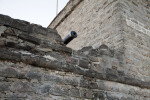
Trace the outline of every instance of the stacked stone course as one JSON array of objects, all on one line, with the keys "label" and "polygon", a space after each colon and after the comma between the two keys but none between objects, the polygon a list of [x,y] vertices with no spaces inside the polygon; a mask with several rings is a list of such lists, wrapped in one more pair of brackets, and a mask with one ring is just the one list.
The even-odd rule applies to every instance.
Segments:
[{"label": "stacked stone course", "polygon": [[32,24],[28,22],[10,18],[10,17],[4,15],[0,15],[0,99],[3,100],[137,100],[135,99],[144,100],[150,100],[150,81],[143,80],[139,78],[132,77],[132,75],[128,74],[124,71],[118,68],[121,66],[122,62],[120,59],[122,57],[118,51],[115,51],[105,45],[102,45],[97,48],[87,47],[81,49],[77,51],[67,47],[63,44],[61,39],[56,30],[48,28],[44,28],[38,25]]},{"label": "stacked stone course", "polygon": [[[150,2],[149,0],[78,0],[78,2],[80,1],[80,3],[75,6],[73,5],[72,4],[74,0],[70,0],[70,1],[66,7],[62,11],[53,21],[49,26],[49,27],[54,28],[56,28],[61,37],[65,37],[66,34],[71,30],[75,30],[78,34],[78,38],[72,41],[72,42],[67,46],[77,50],[87,46],[91,46],[94,48],[96,48],[103,44],[107,45],[110,48],[116,53],[120,56],[115,57],[119,60],[119,66],[113,68],[123,71],[128,75],[141,80],[146,81],[150,81]],[[64,13],[68,12],[66,17]],[[70,9],[74,9],[71,11],[70,13]]]}]

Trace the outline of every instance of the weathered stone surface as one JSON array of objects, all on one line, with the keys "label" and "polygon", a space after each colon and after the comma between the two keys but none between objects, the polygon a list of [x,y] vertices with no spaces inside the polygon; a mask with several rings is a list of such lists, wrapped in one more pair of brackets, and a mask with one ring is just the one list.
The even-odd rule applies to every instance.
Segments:
[{"label": "weathered stone surface", "polygon": [[70,53],[71,54],[72,53],[72,49],[61,45],[53,44],[46,42],[44,42],[42,46],[43,47],[47,47],[57,51],[62,52]]},{"label": "weathered stone surface", "polygon": [[0,24],[6,25],[10,25],[11,24],[13,20],[8,16],[5,16],[0,14]]},{"label": "weathered stone surface", "polygon": [[78,88],[71,88],[70,91],[70,96],[75,97],[80,97],[80,92]]},{"label": "weathered stone surface", "polygon": [[50,88],[50,94],[52,94],[58,96],[68,96],[69,94],[69,88],[65,86],[53,86],[51,90]]},{"label": "weathered stone surface", "polygon": [[41,81],[42,75],[42,73],[38,71],[34,71],[30,70],[32,71],[27,72],[26,76],[29,80],[36,79],[39,81]]},{"label": "weathered stone surface", "polygon": [[44,81],[49,81],[53,83],[62,84],[63,84],[63,77],[62,76],[50,75],[48,75],[48,74],[44,76]]},{"label": "weathered stone surface", "polygon": [[[56,24],[57,30],[63,34],[63,32],[67,33],[71,29],[76,31],[80,34],[78,38],[73,41],[79,46],[69,44],[76,49],[78,49],[84,46],[89,46],[79,50],[80,51],[73,50],[63,45],[62,41],[56,30],[43,28],[42,26],[31,24],[25,21],[10,18],[9,16],[0,15],[0,99],[5,100],[50,100],[85,100],[83,99],[92,100],[146,100],[150,100],[150,88],[149,59],[150,55],[149,50],[149,21],[146,13],[149,13],[146,2],[139,1],[99,0],[71,0],[66,9],[71,8],[70,15]],[[74,10],[70,4],[75,4],[74,8]],[[67,28],[67,31],[63,30]]]},{"label": "weathered stone surface", "polygon": [[92,80],[81,79],[80,82],[80,86],[83,87],[93,89],[97,89],[98,87],[97,83],[95,82],[89,82]]},{"label": "weathered stone surface", "polygon": [[[144,87],[148,87],[149,89],[149,85],[147,84],[143,85],[143,86],[137,81],[136,80],[136,79],[128,77],[127,76],[122,78],[118,77],[118,72],[115,70],[110,69],[107,71],[106,69],[106,75],[101,74],[96,71],[90,70],[86,70],[79,67],[76,67],[72,65],[67,64],[63,63],[65,64],[55,61],[48,61],[44,58],[36,56],[31,56],[27,54],[23,54],[19,60],[19,61],[21,61],[25,63],[30,64],[34,66],[37,66],[47,68],[54,70],[56,70],[68,72],[74,72],[74,73],[86,76],[92,78],[104,79],[114,81],[120,82],[128,84],[133,85]],[[14,58],[19,56],[18,55],[18,54],[21,55],[20,53],[14,53],[10,52],[7,54],[7,53],[4,55],[7,55],[4,59],[4,57],[1,57],[1,59],[6,60],[6,59],[14,62],[18,61],[18,60]],[[131,79],[129,80],[135,79],[132,81],[126,81],[127,79]],[[11,54],[11,56],[8,56],[8,55],[9,54]],[[5,51],[6,52],[6,49]],[[2,53],[3,55],[3,52]],[[107,77],[104,77],[105,76]]]},{"label": "weathered stone surface", "polygon": [[[0,76],[1,76],[9,78],[18,77],[18,73],[16,69],[10,68],[4,68],[6,69],[2,69],[0,72]],[[8,73],[9,73],[9,74],[8,75]]]},{"label": "weathered stone surface", "polygon": [[65,76],[64,79],[64,84],[76,86],[78,86],[79,82],[79,79],[75,77],[73,77]]},{"label": "weathered stone surface", "polygon": [[44,85],[41,90],[41,93],[43,93],[46,94],[44,93],[49,94],[51,87],[50,85]]},{"label": "weathered stone surface", "polygon": [[[68,4],[62,11],[52,22],[49,26],[49,27],[58,29],[57,30],[59,34],[60,32],[61,37],[65,37],[69,32],[71,30],[75,30],[78,34],[78,38],[75,39],[68,45],[67,46],[72,48],[78,50],[84,54],[90,54],[94,56],[108,55],[112,57],[117,54],[117,58],[119,61],[117,65],[118,66],[111,66],[111,67],[120,69],[131,74],[137,78],[139,78],[147,80],[148,79],[144,77],[150,77],[149,73],[150,48],[149,42],[150,36],[150,26],[149,28],[150,24],[149,17],[150,19],[149,8],[149,0],[142,0],[140,1],[136,0],[122,1],[118,0],[102,1],[92,0],[88,1],[82,0],[77,0],[78,3],[77,8],[74,4],[75,1],[70,0]],[[91,51],[92,47],[96,49]],[[72,11],[71,10],[70,12],[71,8],[75,8]],[[102,46],[99,48],[97,47]],[[99,50],[102,49],[104,50]]]},{"label": "weathered stone surface", "polygon": [[93,96],[92,100],[97,100],[97,99],[101,100],[105,100],[105,96],[103,92],[96,91],[93,95]]},{"label": "weathered stone surface", "polygon": [[[62,40],[60,36],[58,35],[56,30],[52,29],[49,28],[49,29],[43,27],[38,25],[32,24],[29,23],[29,22],[17,19],[13,19],[10,17],[4,15],[0,15],[0,24],[4,25],[4,26],[0,26],[1,27],[0,30],[1,28],[0,34],[1,36],[1,33],[4,33],[3,31],[5,31],[5,33],[9,34],[9,35],[16,35],[16,32],[22,31],[23,32],[29,33],[29,34],[25,36],[24,34],[23,36],[21,35],[20,37],[26,40],[28,39],[28,40],[32,41],[32,38],[35,43],[35,38],[39,38],[37,39],[41,38],[41,40],[46,40],[50,42],[55,43],[62,44]],[[10,31],[10,29],[8,30],[6,30],[6,32],[4,28],[6,25],[9,28],[11,27],[13,30],[13,31]],[[2,34],[4,35],[5,35],[7,34]],[[13,34],[11,33],[13,32]]]},{"label": "weathered stone surface", "polygon": [[118,74],[116,70],[110,69],[107,68],[106,71],[106,78],[109,80],[117,80],[118,78]]},{"label": "weathered stone surface", "polygon": [[9,91],[9,85],[11,84],[5,83],[0,83],[0,92],[2,93],[8,91]]},{"label": "weathered stone surface", "polygon": [[25,33],[21,33],[21,35],[20,33],[18,37],[22,39],[30,42],[38,45],[40,44],[41,40],[32,36],[28,35],[30,34]]},{"label": "weathered stone surface", "polygon": [[18,53],[14,53],[7,50],[6,52],[6,49],[2,49],[1,47],[0,54],[0,58],[3,60],[8,60],[20,62],[21,60],[21,55]]},{"label": "weathered stone surface", "polygon": [[0,26],[0,37],[3,32],[4,34],[4,31],[8,28],[4,26]]},{"label": "weathered stone surface", "polygon": [[79,59],[79,66],[84,68],[88,68],[89,66],[89,62],[85,60]]},{"label": "weathered stone surface", "polygon": [[33,91],[30,85],[26,82],[19,81],[14,83],[11,85],[11,91],[16,92],[14,91],[23,92],[32,92]]},{"label": "weathered stone surface", "polygon": [[6,45],[5,44],[6,39],[4,38],[0,38],[0,45],[1,47]]},{"label": "weathered stone surface", "polygon": [[80,90],[80,91],[82,99],[83,98],[92,99],[93,97],[93,91],[91,90],[84,89]]},{"label": "weathered stone surface", "polygon": [[27,32],[29,27],[29,24],[31,23],[24,21],[15,19],[14,21],[13,19],[13,23],[12,21],[11,26],[17,29]]}]

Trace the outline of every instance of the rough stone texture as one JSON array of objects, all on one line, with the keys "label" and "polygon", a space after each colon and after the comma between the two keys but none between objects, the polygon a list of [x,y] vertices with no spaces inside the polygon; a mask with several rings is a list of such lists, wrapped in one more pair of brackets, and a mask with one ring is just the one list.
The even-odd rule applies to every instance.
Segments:
[{"label": "rough stone texture", "polygon": [[[72,29],[78,33],[78,38],[75,39],[67,46],[77,50],[82,49],[79,51],[86,50],[85,54],[88,54],[91,46],[94,48],[98,48],[102,43],[106,45],[113,50],[109,55],[114,53],[114,57],[113,60],[104,55],[103,51],[99,52],[99,54],[103,53],[103,59],[100,58],[90,57],[94,63],[94,69],[99,71],[103,71],[105,69],[99,67],[99,61],[103,61],[100,66],[104,66],[122,71],[132,77],[145,81],[149,81],[150,79],[150,23],[150,0],[80,0],[80,3],[76,6],[71,6],[74,0],[70,0],[68,4],[53,21],[53,22],[48,26],[52,28],[56,28],[61,37],[65,37]],[[69,12],[71,7],[75,7],[66,17],[61,20],[63,12]],[[116,79],[116,75],[111,75],[113,74],[108,72],[109,76],[105,76],[109,79]],[[90,53],[94,56],[98,55],[97,50]],[[105,52],[107,56],[109,52]],[[85,47],[89,45],[89,48]],[[126,80],[131,81],[127,78]],[[115,58],[119,60],[115,60]],[[59,21],[59,25],[58,22],[56,22]]]},{"label": "rough stone texture", "polygon": [[[78,38],[74,39],[71,43],[67,44],[69,45],[67,46],[77,50],[87,46],[93,46],[94,48],[98,47],[102,44],[106,44],[111,48],[119,48],[122,44],[120,30],[120,21],[118,21],[120,17],[120,10],[119,6],[118,6],[121,0],[78,0],[76,1],[80,2],[77,6],[73,5],[71,5],[75,3],[73,2],[77,0],[71,0],[70,1],[70,2],[64,9],[54,20],[49,26],[51,28],[56,28],[58,32],[61,36],[63,38],[72,30],[76,31],[78,34]],[[62,20],[60,20],[60,18],[62,19],[61,15],[68,11],[69,12],[72,7],[73,6],[74,7],[73,11],[69,13],[70,14],[66,17],[64,14],[65,18]],[[58,25],[54,25],[58,23],[59,20],[60,21],[59,23],[61,24]]]},{"label": "rough stone texture", "polygon": [[[47,29],[37,25],[31,24],[25,21],[13,19],[9,17],[4,15],[0,15],[0,79],[0,100],[150,100],[150,80],[145,78],[145,76],[138,74],[138,77],[133,76],[130,70],[125,70],[131,67],[124,63],[125,59],[131,56],[123,55],[127,53],[121,50],[115,50],[110,46],[104,45],[100,45],[96,48],[91,47],[91,46],[83,48],[77,51],[67,47],[63,44],[61,39],[55,30],[51,29]],[[126,21],[131,21],[127,16],[123,17]],[[131,28],[130,24],[126,24],[127,25],[123,27]],[[124,42],[119,46],[123,46],[126,42]],[[94,4],[95,0],[92,1],[88,0]],[[107,7],[104,3],[101,4],[104,5]],[[77,7],[81,5],[79,3]],[[107,0],[106,4],[109,2]],[[101,2],[101,0],[98,1]]]},{"label": "rough stone texture", "polygon": [[127,73],[132,73],[132,76],[141,78],[143,80],[150,80],[150,55],[149,57],[150,51],[150,29],[150,1],[148,0],[131,0],[133,1],[128,1],[124,2],[122,1],[120,2],[120,6],[125,6],[121,8],[121,15],[122,13],[121,23],[123,24],[122,29],[122,31],[124,42],[124,64],[125,69],[126,67]]}]

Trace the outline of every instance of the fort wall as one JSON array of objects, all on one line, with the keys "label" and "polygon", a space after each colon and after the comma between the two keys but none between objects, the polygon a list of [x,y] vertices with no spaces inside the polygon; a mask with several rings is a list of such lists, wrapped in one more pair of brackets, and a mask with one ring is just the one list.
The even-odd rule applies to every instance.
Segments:
[{"label": "fort wall", "polygon": [[87,47],[83,48],[80,50],[74,50],[68,47],[63,44],[61,39],[56,30],[48,28],[44,28],[38,25],[32,24],[28,22],[16,19],[13,19],[9,17],[4,15],[0,15],[0,99],[3,100],[99,100],[137,100],[135,99],[144,100],[150,100],[150,80],[145,80],[138,78],[126,73],[125,70],[120,70],[119,68],[121,63],[119,58],[121,58],[118,52],[112,49],[105,45],[102,45],[97,48]]}]

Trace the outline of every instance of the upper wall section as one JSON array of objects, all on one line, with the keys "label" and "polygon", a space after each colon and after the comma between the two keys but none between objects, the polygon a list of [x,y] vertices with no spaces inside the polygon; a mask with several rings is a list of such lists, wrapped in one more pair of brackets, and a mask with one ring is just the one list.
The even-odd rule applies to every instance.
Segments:
[{"label": "upper wall section", "polygon": [[149,77],[150,75],[150,37],[150,1],[148,0],[120,0],[120,11],[122,15],[122,23],[123,27],[122,31],[124,43],[125,51],[125,67],[128,71],[129,73],[133,73],[134,76],[140,76],[138,77],[144,76]]},{"label": "upper wall section", "polygon": [[[61,36],[63,39],[70,31],[75,30],[78,34],[78,38],[74,39],[68,46],[74,49],[80,49],[85,46],[90,46],[97,47],[101,45],[101,44],[105,44],[114,49],[122,47],[124,45],[123,40],[124,36],[123,36],[121,31],[122,31],[126,22],[122,20],[122,17],[126,17],[133,20],[136,24],[137,20],[141,25],[146,27],[146,29],[149,29],[150,19],[149,21],[150,13],[150,1],[148,0],[70,0],[66,7],[62,10],[49,26],[51,28],[55,28]],[[138,26],[137,29],[139,29]]]},{"label": "upper wall section", "polygon": [[59,26],[60,23],[65,20],[65,18],[69,16],[76,7],[77,6],[81,3],[80,2],[84,1],[82,0],[70,0],[63,10],[58,14],[48,27],[56,29],[54,28],[58,28],[56,27]]},{"label": "upper wall section", "polygon": [[[11,17],[3,15],[0,14],[0,30],[1,28],[0,32],[0,36],[5,35],[7,35],[3,33],[3,30],[5,30],[5,32],[5,33],[10,34],[14,36],[16,36],[21,39],[26,40],[33,43],[37,45],[39,45],[45,41],[52,42],[50,43],[62,44],[62,40],[60,36],[58,34],[56,30],[52,29],[49,28],[49,29],[43,27],[35,24],[31,24],[28,22],[16,19],[12,19]],[[4,29],[8,29],[6,30]],[[9,28],[10,27],[12,28]],[[15,34],[16,33],[18,34]]]},{"label": "upper wall section", "polygon": [[[92,46],[95,48],[101,45],[101,44],[105,44],[109,46],[110,48],[114,48],[120,46],[122,43],[122,41],[118,41],[121,39],[121,34],[119,34],[120,27],[120,11],[118,6],[119,0],[77,0],[78,2],[74,3],[75,0],[70,0],[70,1],[64,9],[54,20],[50,25],[49,27],[52,28],[56,28],[61,37],[64,38],[67,34],[68,33],[73,30],[77,32],[78,34],[78,38],[75,39],[67,46],[77,50],[87,46]],[[76,4],[77,5],[72,5],[72,4]]]},{"label": "upper wall section", "polygon": [[14,19],[10,18],[11,17],[1,15],[0,20],[1,25],[0,26],[0,100],[27,100],[72,100],[99,100],[97,99],[106,100],[149,100],[150,98],[150,78],[145,77],[141,78],[133,76],[132,77],[132,73],[125,73],[128,71],[121,66],[122,62],[122,58],[119,52],[114,51],[105,45],[101,45],[98,49],[94,49],[91,47],[85,47],[78,51],[70,49],[64,45],[61,45],[61,39],[55,30],[43,28],[37,25],[32,25],[27,22]]}]

